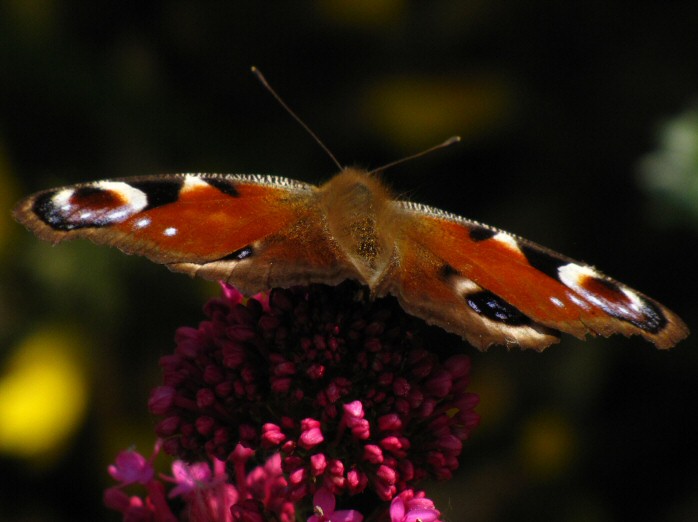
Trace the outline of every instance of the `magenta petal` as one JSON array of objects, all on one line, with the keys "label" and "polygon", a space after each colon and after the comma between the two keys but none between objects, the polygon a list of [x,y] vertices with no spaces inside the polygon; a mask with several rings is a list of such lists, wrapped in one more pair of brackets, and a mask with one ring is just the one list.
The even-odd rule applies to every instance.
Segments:
[{"label": "magenta petal", "polygon": [[322,431],[318,428],[312,428],[306,431],[301,434],[299,441],[300,446],[306,449],[309,449],[323,442],[324,438]]},{"label": "magenta petal", "polygon": [[338,511],[332,514],[330,518],[330,522],[361,522],[363,519],[363,515],[359,512],[355,510],[341,510],[343,511]]},{"label": "magenta petal", "polygon": [[151,464],[142,455],[134,451],[127,450],[119,453],[115,460],[115,464],[108,467],[109,474],[116,480],[124,484],[140,483],[144,484],[153,479],[154,471]]},{"label": "magenta petal", "polygon": [[390,512],[391,522],[403,522],[405,513],[405,506],[404,501],[400,498],[396,496],[391,503],[390,508]]},{"label": "magenta petal", "polygon": [[431,522],[436,521],[439,517],[439,512],[434,510],[428,509],[413,509],[408,512],[406,517],[404,518],[404,522]]},{"label": "magenta petal", "polygon": [[173,498],[177,496],[182,495],[199,488],[210,481],[212,477],[210,467],[205,463],[195,463],[190,465],[180,461],[175,461],[172,465],[172,469],[174,481],[177,485],[169,492],[169,497]]},{"label": "magenta petal", "polygon": [[313,502],[314,506],[320,507],[326,516],[327,515],[331,514],[335,511],[336,501],[335,497],[327,488],[321,488],[313,495]]},{"label": "magenta petal", "polygon": [[358,417],[362,418],[364,415],[363,406],[360,400],[356,400],[349,403],[343,405],[343,408],[346,413],[354,417]]},{"label": "magenta petal", "polygon": [[131,504],[129,496],[118,487],[111,487],[106,490],[103,497],[105,505],[109,508],[124,513]]},{"label": "magenta petal", "polygon": [[238,304],[243,301],[244,297],[234,286],[229,285],[222,281],[219,282],[222,289],[225,298],[235,304]]}]

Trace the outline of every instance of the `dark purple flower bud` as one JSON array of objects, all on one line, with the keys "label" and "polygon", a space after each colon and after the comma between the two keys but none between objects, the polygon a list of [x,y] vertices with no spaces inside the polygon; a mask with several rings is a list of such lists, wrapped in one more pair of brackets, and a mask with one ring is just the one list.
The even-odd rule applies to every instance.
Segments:
[{"label": "dark purple flower bud", "polygon": [[326,367],[321,364],[312,364],[306,371],[306,375],[312,380],[320,380],[325,376],[326,372]]},{"label": "dark purple flower bud", "polygon": [[398,415],[394,414],[387,414],[382,416],[377,419],[378,425],[379,430],[383,432],[388,431],[394,431],[402,429],[403,425],[402,421]]},{"label": "dark purple flower bud", "polygon": [[164,419],[159,422],[156,426],[155,430],[156,434],[160,437],[166,438],[176,434],[180,427],[180,417],[176,416],[172,416]]},{"label": "dark purple flower bud", "polygon": [[215,426],[215,420],[208,416],[202,416],[197,418],[195,422],[196,428],[198,433],[204,436],[210,435],[213,430]]},{"label": "dark purple flower bud", "polygon": [[210,408],[216,401],[216,397],[212,390],[208,388],[202,388],[197,391],[196,396],[196,404],[197,408],[202,409]]},{"label": "dark purple flower bud", "polygon": [[173,387],[167,386],[159,386],[152,391],[148,403],[148,409],[155,415],[164,415],[173,404],[176,391]]},{"label": "dark purple flower bud", "polygon": [[440,399],[446,396],[451,391],[452,381],[452,375],[447,370],[444,369],[436,371],[429,379],[426,383],[426,391],[435,397]]}]

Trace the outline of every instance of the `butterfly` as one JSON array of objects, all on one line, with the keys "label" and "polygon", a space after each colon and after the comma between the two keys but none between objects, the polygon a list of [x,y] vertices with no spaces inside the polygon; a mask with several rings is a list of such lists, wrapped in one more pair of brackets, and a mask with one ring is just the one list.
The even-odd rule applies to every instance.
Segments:
[{"label": "butterfly", "polygon": [[387,187],[371,172],[346,167],[320,187],[277,176],[193,174],[150,176],[92,182],[39,192],[22,200],[14,210],[14,217],[41,238],[55,243],[79,237],[116,247],[129,254],[140,254],[177,272],[230,283],[248,295],[272,288],[319,283],[334,285],[350,278],[368,286],[374,298],[393,294],[406,312],[458,335],[481,350],[495,344],[540,350],[559,341],[561,332],[583,338],[590,335],[639,335],[662,349],[670,348],[690,333],[680,318],[663,305],[586,265],[507,232],[426,205],[393,199]]}]

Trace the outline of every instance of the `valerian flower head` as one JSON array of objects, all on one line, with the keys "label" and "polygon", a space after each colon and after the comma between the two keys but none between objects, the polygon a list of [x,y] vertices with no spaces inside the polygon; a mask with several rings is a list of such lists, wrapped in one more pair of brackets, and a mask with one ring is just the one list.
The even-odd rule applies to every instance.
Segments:
[{"label": "valerian flower head", "polygon": [[204,309],[208,318],[196,328],[185,327],[177,330],[175,354],[161,358],[164,384],[153,391],[148,407],[161,418],[156,430],[167,452],[187,462],[214,459],[229,463],[235,460],[234,452],[246,447],[251,454],[249,463],[262,463],[276,454],[286,482],[286,498],[294,503],[322,490],[324,495],[351,495],[370,490],[383,500],[390,500],[425,476],[446,479],[457,467],[462,444],[479,420],[474,411],[478,398],[467,391],[470,363],[465,355],[442,356],[426,348],[420,333],[421,323],[405,314],[392,298],[369,300],[353,282],[331,287],[320,285],[272,290],[271,294],[246,299],[232,287],[224,286],[224,297],[210,301]]},{"label": "valerian flower head", "polygon": [[[462,444],[478,421],[474,409],[479,399],[467,390],[471,361],[464,355],[426,347],[422,333],[423,323],[403,313],[394,299],[368,299],[360,286],[350,282],[334,287],[316,285],[280,290],[246,299],[235,289],[223,284],[223,297],[211,300],[205,307],[207,318],[196,328],[185,327],[177,330],[175,353],[160,359],[164,383],[152,392],[148,408],[160,419],[155,430],[160,438],[150,459],[132,450],[121,452],[108,471],[118,484],[105,491],[105,503],[129,522],[297,522],[348,522],[366,520],[398,522],[439,521],[440,514],[431,500],[411,487],[425,476],[446,480],[457,467]],[[156,474],[153,462],[160,449],[176,457],[169,474]]]}]

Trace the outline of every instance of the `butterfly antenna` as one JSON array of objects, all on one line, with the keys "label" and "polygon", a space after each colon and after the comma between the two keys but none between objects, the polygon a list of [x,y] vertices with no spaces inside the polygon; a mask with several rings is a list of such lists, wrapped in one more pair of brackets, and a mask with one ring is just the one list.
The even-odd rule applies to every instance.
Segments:
[{"label": "butterfly antenna", "polygon": [[251,71],[261,83],[277,101],[302,127],[316,142],[326,153],[340,170],[344,168],[330,150],[302,119],[289,107],[270,85],[260,70],[256,67],[252,65]]},{"label": "butterfly antenna", "polygon": [[386,170],[395,166],[420,157],[442,148],[444,148],[461,141],[460,136],[453,136],[439,144],[417,153],[386,164],[380,167],[374,169],[369,172],[371,174],[375,174]]}]

